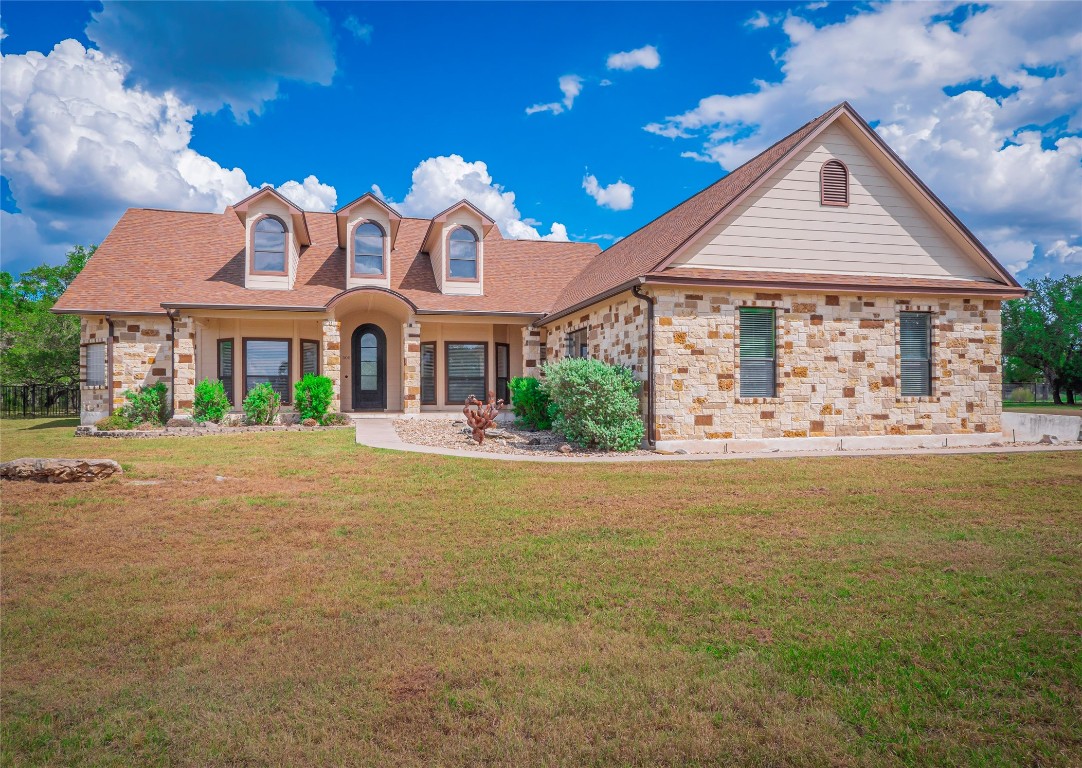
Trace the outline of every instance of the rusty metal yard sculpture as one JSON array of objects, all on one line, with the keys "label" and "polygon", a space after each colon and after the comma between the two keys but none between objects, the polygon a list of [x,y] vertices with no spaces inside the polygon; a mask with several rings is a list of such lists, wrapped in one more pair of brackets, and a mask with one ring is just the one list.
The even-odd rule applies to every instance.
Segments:
[{"label": "rusty metal yard sculpture", "polygon": [[487,402],[482,402],[471,394],[466,400],[463,410],[467,423],[472,430],[472,437],[479,444],[483,444],[486,430],[495,424],[500,408],[505,404],[502,399],[497,400],[493,391],[489,391]]}]

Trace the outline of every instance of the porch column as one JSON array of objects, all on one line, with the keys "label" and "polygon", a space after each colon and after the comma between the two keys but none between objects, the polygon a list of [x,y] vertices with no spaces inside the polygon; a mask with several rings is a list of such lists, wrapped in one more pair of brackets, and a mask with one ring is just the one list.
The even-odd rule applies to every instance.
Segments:
[{"label": "porch column", "polygon": [[341,411],[341,340],[340,322],[333,318],[323,320],[322,327],[322,341],[321,345],[322,355],[321,368],[322,374],[332,380],[333,396],[330,409],[333,414]]},{"label": "porch column", "polygon": [[193,316],[181,314],[173,320],[173,390],[172,395],[174,414],[191,414],[193,404],[196,379],[195,352],[195,324]]},{"label": "porch column", "polygon": [[541,330],[531,325],[526,325],[522,329],[523,377],[536,377],[540,376],[541,358]]},{"label": "porch column", "polygon": [[412,316],[402,327],[403,348],[402,384],[403,402],[402,409],[405,414],[415,414],[420,412],[420,404],[421,384],[420,380],[421,370],[420,339],[421,332],[420,323]]}]

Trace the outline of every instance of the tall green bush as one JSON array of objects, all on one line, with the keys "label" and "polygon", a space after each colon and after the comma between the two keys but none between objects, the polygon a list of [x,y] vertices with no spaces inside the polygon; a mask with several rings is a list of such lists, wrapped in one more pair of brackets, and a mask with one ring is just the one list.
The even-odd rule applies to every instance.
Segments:
[{"label": "tall green bush", "polygon": [[242,406],[245,416],[245,422],[250,425],[265,425],[273,423],[280,409],[281,403],[281,397],[268,382],[264,382],[253,387],[243,401]]},{"label": "tall green bush", "polygon": [[509,382],[513,411],[516,417],[516,427],[537,430],[549,430],[552,425],[549,414],[550,400],[547,392],[538,379],[533,377],[514,377]]},{"label": "tall green bush", "polygon": [[167,386],[164,382],[160,381],[152,385],[144,387],[138,390],[130,390],[123,393],[127,402],[123,409],[123,414],[134,424],[150,423],[162,426],[168,417]]},{"label": "tall green bush", "polygon": [[639,414],[638,390],[640,386],[629,369],[590,359],[570,358],[545,366],[544,388],[552,401],[553,427],[567,439],[584,447],[595,447],[604,450],[631,451],[639,447],[644,436],[644,426]]},{"label": "tall green bush", "polygon": [[194,390],[193,411],[193,419],[198,423],[209,422],[219,423],[230,408],[230,404],[222,382],[216,379],[204,379],[197,383]]},{"label": "tall green bush", "polygon": [[296,408],[301,420],[310,419],[323,423],[333,398],[333,383],[331,379],[325,376],[319,376],[307,373],[294,386]]}]

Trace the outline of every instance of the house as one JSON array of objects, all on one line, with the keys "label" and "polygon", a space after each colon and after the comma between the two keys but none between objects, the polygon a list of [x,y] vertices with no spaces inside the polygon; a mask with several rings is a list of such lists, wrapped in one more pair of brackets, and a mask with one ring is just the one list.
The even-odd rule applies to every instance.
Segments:
[{"label": "house", "polygon": [[268,187],[217,214],[132,209],[124,215],[54,309],[82,317],[82,422],[92,423],[124,403],[123,391],[157,381],[168,382],[176,412],[190,411],[197,379],[221,378],[235,407],[252,385],[269,381],[289,404],[293,383],[309,371],[333,380],[336,410],[405,413],[459,409],[465,397],[492,389],[506,399],[509,377],[538,374],[543,362],[582,354],[630,367],[643,383],[643,410],[650,440],[667,447],[716,440],[996,434],[1001,430],[1000,301],[1026,292],[849,105],[844,102],[811,121],[742,166],[604,251],[591,244],[507,240],[487,214],[464,200],[428,220],[404,217],[370,193],[331,213],[307,213]]}]

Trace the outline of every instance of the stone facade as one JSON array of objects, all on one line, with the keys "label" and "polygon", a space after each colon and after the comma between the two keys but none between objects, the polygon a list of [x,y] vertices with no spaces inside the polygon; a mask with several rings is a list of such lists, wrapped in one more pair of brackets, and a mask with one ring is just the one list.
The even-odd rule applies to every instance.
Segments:
[{"label": "stone facade", "polygon": [[173,404],[174,413],[191,414],[193,405],[196,380],[195,345],[195,322],[191,316],[182,315],[173,322],[173,333],[175,337],[173,348],[174,383]]},{"label": "stone facade", "polygon": [[321,350],[322,354],[321,367],[321,374],[331,379],[333,388],[333,397],[330,407],[332,413],[341,412],[341,322],[333,318],[327,318],[322,323],[322,337]]},{"label": "stone facade", "polygon": [[555,362],[567,356],[567,334],[586,327],[590,357],[612,364],[621,365],[631,369],[638,380],[645,382],[647,361],[647,307],[644,301],[627,292],[592,306],[547,326],[546,353],[545,362]]},{"label": "stone facade", "polygon": [[[992,433],[1000,431],[1001,394],[999,301],[952,298],[803,293],[799,294],[656,288],[655,352],[656,439],[675,440]],[[772,398],[739,398],[738,308],[742,306],[774,307],[777,312],[777,396]],[[899,392],[898,312],[923,310],[932,314],[932,396],[902,399]]]},{"label": "stone facade", "polygon": [[402,386],[403,400],[402,409],[405,414],[413,414],[420,413],[421,402],[421,362],[420,345],[421,331],[420,324],[414,318],[403,324],[402,333],[403,345]]},{"label": "stone facade", "polygon": [[[80,377],[81,386],[80,397],[80,421],[84,424],[91,424],[108,415],[112,389],[106,369],[105,385],[92,387],[87,386],[87,344],[109,343],[108,322],[104,316],[82,316],[81,321]],[[105,354],[106,366],[108,365],[108,351]]]},{"label": "stone facade", "polygon": [[522,328],[523,377],[539,377],[542,361],[542,337],[541,330],[531,325],[527,325]]}]

